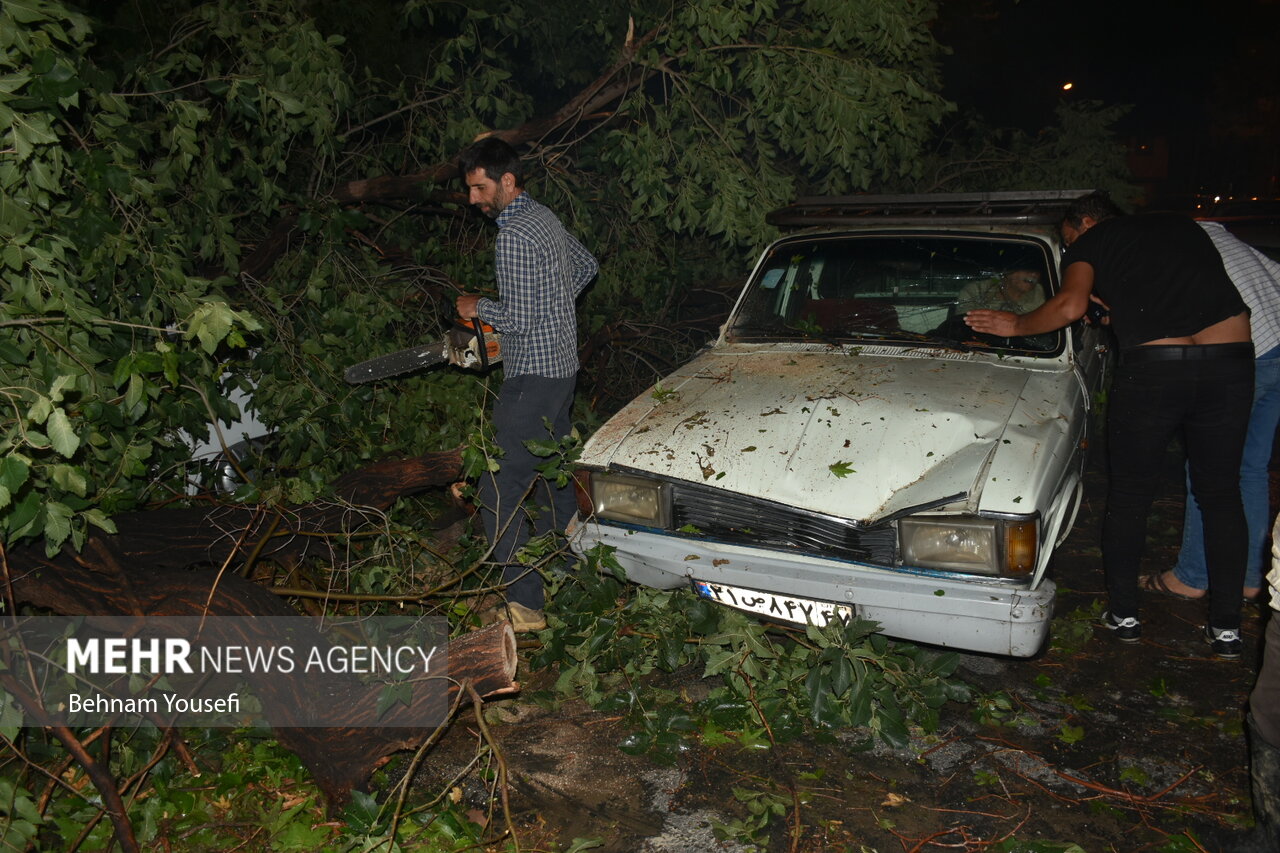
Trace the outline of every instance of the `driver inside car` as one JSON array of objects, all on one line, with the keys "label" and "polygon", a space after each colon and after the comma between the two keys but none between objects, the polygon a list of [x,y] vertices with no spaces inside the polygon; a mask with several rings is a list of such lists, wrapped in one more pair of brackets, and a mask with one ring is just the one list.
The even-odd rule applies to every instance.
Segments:
[{"label": "driver inside car", "polygon": [[1001,310],[1019,314],[1028,313],[1043,304],[1045,300],[1040,271],[1032,269],[1013,269],[996,278],[972,282],[963,287],[957,297],[957,313],[961,315],[971,310],[980,309]]}]

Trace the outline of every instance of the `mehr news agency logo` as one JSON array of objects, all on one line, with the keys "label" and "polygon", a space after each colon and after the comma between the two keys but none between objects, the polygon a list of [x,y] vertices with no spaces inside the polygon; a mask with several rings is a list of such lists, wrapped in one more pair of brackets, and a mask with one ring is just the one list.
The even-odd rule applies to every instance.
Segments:
[{"label": "mehr news agency logo", "polygon": [[[34,671],[43,713],[57,724],[80,725],[132,722],[202,726],[284,725],[293,726],[431,726],[440,725],[448,691],[447,621],[430,617],[415,621],[380,616],[318,630],[306,617],[39,617],[0,627],[0,642],[26,659],[19,671]],[[337,698],[376,696],[376,714]],[[0,703],[12,704],[14,698],[0,693]],[[25,724],[39,726],[34,714]]]}]

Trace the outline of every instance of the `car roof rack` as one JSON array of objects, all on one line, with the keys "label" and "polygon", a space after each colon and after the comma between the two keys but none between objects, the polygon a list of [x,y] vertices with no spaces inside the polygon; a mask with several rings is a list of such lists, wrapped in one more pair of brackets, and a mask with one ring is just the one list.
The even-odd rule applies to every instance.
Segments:
[{"label": "car roof rack", "polygon": [[781,227],[804,227],[845,224],[867,225],[873,220],[876,225],[918,224],[945,217],[948,224],[1058,224],[1071,201],[1089,194],[1094,190],[1040,190],[1036,191],[1009,191],[978,193],[955,193],[835,196],[802,198],[785,207],[773,211],[766,215],[766,223]]}]

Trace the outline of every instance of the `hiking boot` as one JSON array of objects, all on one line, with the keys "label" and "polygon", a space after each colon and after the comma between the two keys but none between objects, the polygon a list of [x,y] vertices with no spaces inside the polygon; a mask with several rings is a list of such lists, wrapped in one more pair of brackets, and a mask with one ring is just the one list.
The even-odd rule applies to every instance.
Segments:
[{"label": "hiking boot", "polygon": [[1213,653],[1220,659],[1231,660],[1239,659],[1242,655],[1243,644],[1238,629],[1224,629],[1216,628],[1206,625],[1204,629],[1204,641],[1210,645]]},{"label": "hiking boot", "polygon": [[508,602],[485,611],[481,616],[482,624],[487,625],[502,621],[510,622],[513,631],[517,633],[528,633],[540,631],[547,627],[544,610],[540,609],[534,609],[515,602]]},{"label": "hiking boot", "polygon": [[1101,622],[1102,626],[1113,632],[1118,640],[1127,643],[1137,642],[1141,638],[1142,630],[1139,620],[1134,617],[1116,618],[1109,610],[1102,614]]}]

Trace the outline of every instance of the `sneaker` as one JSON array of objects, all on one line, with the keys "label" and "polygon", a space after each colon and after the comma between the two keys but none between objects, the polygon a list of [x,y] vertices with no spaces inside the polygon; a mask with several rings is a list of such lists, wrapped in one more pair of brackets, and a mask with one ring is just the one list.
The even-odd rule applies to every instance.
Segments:
[{"label": "sneaker", "polygon": [[1136,642],[1141,638],[1142,630],[1139,620],[1134,617],[1117,618],[1107,610],[1102,616],[1101,622],[1102,626],[1114,632],[1116,636],[1121,642],[1130,643]]},{"label": "sneaker", "polygon": [[515,602],[508,602],[485,611],[481,616],[482,624],[487,625],[502,621],[510,622],[513,631],[517,633],[528,633],[540,631],[547,627],[544,610],[540,609],[534,609]]},{"label": "sneaker", "polygon": [[1233,660],[1240,658],[1242,654],[1243,645],[1238,629],[1220,629],[1205,625],[1204,630],[1204,641],[1211,645],[1212,652],[1220,659]]}]

